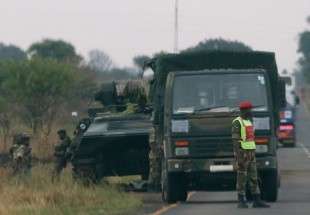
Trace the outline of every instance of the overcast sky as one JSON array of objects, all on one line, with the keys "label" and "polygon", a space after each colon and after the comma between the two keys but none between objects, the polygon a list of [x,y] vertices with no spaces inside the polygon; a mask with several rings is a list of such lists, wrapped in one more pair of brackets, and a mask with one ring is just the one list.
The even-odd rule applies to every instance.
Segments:
[{"label": "overcast sky", "polygon": [[[132,58],[138,54],[151,54],[160,50],[173,51],[174,0],[0,0],[0,24],[1,28],[0,41],[15,44],[25,49],[33,42],[45,38],[64,39],[74,44],[80,54],[87,55],[88,51],[95,48],[101,49],[108,53],[118,66],[132,66]],[[180,49],[194,45],[203,39],[220,37],[233,40],[239,40],[258,50],[276,51],[279,69],[287,68],[291,71],[295,66],[298,34],[307,28],[305,19],[310,13],[310,0],[180,0]]]}]

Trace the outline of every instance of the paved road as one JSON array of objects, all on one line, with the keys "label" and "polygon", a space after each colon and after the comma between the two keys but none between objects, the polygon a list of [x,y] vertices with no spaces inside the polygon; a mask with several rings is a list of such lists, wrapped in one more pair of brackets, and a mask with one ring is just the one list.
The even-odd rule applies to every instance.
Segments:
[{"label": "paved road", "polygon": [[271,204],[272,208],[270,209],[249,209],[241,210],[236,208],[236,192],[203,192],[194,194],[187,203],[181,204],[165,213],[164,215],[215,215],[240,215],[244,214],[259,215],[265,214],[280,215],[310,215],[310,117],[309,113],[307,114],[304,108],[300,107],[298,111],[298,122],[297,126],[298,144],[297,148],[279,148],[279,160],[281,172],[282,184],[279,196],[279,202]]}]

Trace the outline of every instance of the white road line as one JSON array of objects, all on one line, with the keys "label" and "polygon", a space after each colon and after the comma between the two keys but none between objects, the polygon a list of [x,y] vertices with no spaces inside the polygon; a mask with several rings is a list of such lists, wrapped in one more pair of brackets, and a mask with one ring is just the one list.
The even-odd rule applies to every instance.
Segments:
[{"label": "white road line", "polygon": [[310,160],[310,151],[309,150],[303,143],[299,143],[299,144]]}]

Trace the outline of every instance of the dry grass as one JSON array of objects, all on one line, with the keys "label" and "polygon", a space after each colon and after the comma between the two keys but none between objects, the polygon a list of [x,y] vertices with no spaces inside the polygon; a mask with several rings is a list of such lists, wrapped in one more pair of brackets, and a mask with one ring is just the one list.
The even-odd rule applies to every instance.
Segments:
[{"label": "dry grass", "polygon": [[43,160],[47,160],[52,158],[53,156],[54,148],[55,144],[59,141],[58,137],[57,132],[60,128],[64,128],[67,130],[68,134],[72,139],[73,135],[73,130],[76,122],[68,122],[70,123],[62,124],[59,123],[53,127],[48,135],[46,135],[43,131],[36,135],[33,135],[31,129],[30,129],[25,126],[21,124],[15,123],[10,133],[10,137],[6,142],[2,141],[4,140],[3,135],[2,137],[0,133],[0,153],[8,153],[8,150],[12,144],[13,139],[13,135],[21,132],[29,134],[31,138],[32,155],[37,158]]},{"label": "dry grass", "polygon": [[86,187],[80,184],[73,182],[69,170],[65,172],[60,181],[56,183],[52,183],[50,179],[50,166],[46,165],[40,165],[33,168],[31,175],[20,178],[14,178],[10,177],[6,169],[0,169],[0,215],[17,215],[21,214],[42,215],[40,214],[50,215],[91,214],[114,215],[134,213],[142,204],[141,200],[129,193],[122,192],[114,185],[107,185],[103,184],[92,187]]}]

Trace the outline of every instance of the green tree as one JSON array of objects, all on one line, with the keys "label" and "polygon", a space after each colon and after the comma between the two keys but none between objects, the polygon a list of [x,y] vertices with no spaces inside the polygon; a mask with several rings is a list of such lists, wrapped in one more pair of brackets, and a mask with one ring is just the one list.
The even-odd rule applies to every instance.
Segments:
[{"label": "green tree", "polygon": [[14,45],[6,45],[2,43],[0,43],[0,60],[22,60],[26,59],[27,56],[25,52],[20,48]]},{"label": "green tree", "polygon": [[301,33],[299,37],[299,45],[298,52],[302,54],[303,58],[308,59],[310,59],[310,31],[305,31]]},{"label": "green tree", "polygon": [[111,70],[113,66],[113,62],[109,55],[107,54],[103,51],[96,49],[95,50],[91,50],[88,55],[89,56],[89,60],[88,65],[91,69],[97,72],[107,72]]},{"label": "green tree", "polygon": [[[310,82],[310,31],[307,30],[299,34],[298,51],[301,55],[301,56],[298,61],[300,70],[303,74],[308,82]],[[310,20],[308,17],[308,23],[310,24],[309,20]]]},{"label": "green tree", "polygon": [[131,68],[115,68],[113,69],[108,73],[107,74],[111,79],[116,80],[126,80],[135,78],[136,76]]},{"label": "green tree", "polygon": [[220,38],[216,39],[208,39],[198,43],[198,44],[194,46],[184,50],[182,52],[204,51],[212,51],[216,50],[221,51],[252,51],[252,48],[249,46],[241,42],[237,41],[233,41],[227,40]]},{"label": "green tree", "polygon": [[75,48],[71,43],[61,40],[44,39],[43,41],[38,42],[34,43],[30,46],[28,50],[28,54],[32,57],[49,58],[59,61],[63,62],[78,63],[82,60],[82,57],[77,54]]},{"label": "green tree", "polygon": [[11,128],[11,119],[10,121],[11,114],[10,116],[11,112],[9,110],[9,106],[8,102],[4,97],[0,95],[0,132],[4,146],[4,150],[8,149],[7,148],[7,144],[9,139]]},{"label": "green tree", "polygon": [[44,129],[48,135],[60,109],[70,98],[74,89],[74,83],[76,83],[79,78],[76,74],[75,69],[72,65],[61,63],[51,59],[44,59],[34,58],[29,61],[15,62],[6,62],[6,68],[9,74],[2,86],[7,92],[8,101],[16,107],[17,107],[19,113],[28,125],[32,128],[35,133],[40,130]]}]

